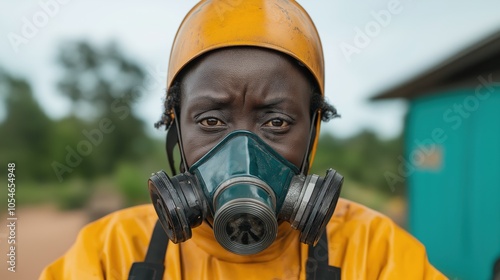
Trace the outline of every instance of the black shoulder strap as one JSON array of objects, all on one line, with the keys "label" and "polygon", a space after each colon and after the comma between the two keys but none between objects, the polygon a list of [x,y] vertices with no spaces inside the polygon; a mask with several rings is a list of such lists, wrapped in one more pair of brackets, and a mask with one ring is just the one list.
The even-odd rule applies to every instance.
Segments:
[{"label": "black shoulder strap", "polygon": [[144,262],[135,262],[132,266],[129,275],[128,280],[162,280],[164,272],[165,267],[164,266],[165,257],[169,240],[166,234],[159,221],[157,221],[148,248]]},{"label": "black shoulder strap", "polygon": [[340,280],[341,270],[337,267],[330,266],[328,260],[328,243],[326,231],[323,232],[319,241],[316,246],[309,246],[308,253],[308,257],[306,265],[306,280],[321,280],[325,279],[332,280]]},{"label": "black shoulder strap", "polygon": [[[129,280],[162,280],[165,268],[164,265],[165,257],[169,240],[159,221],[157,221],[149,245],[144,262],[136,262],[133,264],[129,273]],[[341,270],[337,267],[329,266],[328,259],[328,243],[326,235],[325,231],[321,236],[320,240],[316,246],[309,246],[307,263],[306,264],[306,280],[321,280],[325,279],[332,280],[340,280],[340,274]]]}]

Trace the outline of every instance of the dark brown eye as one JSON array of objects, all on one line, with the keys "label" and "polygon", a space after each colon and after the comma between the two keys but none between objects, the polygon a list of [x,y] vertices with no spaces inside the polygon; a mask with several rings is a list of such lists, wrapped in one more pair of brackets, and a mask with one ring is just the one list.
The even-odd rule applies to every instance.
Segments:
[{"label": "dark brown eye", "polygon": [[218,119],[216,118],[207,118],[200,121],[200,124],[204,126],[220,126],[224,125],[224,123]]},{"label": "dark brown eye", "polygon": [[285,127],[289,125],[290,124],[282,119],[275,118],[277,119],[273,119],[264,124],[264,126],[271,127]]},{"label": "dark brown eye", "polygon": [[279,119],[274,119],[276,120],[272,120],[271,123],[272,126],[281,126],[283,125],[283,121]]}]

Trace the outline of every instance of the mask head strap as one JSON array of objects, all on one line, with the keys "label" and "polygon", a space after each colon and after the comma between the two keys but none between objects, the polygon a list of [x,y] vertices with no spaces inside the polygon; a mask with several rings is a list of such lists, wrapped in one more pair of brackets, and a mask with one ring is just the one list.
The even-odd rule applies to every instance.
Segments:
[{"label": "mask head strap", "polygon": [[175,166],[174,158],[173,153],[175,146],[178,142],[177,135],[177,126],[175,122],[169,127],[166,137],[165,148],[166,149],[167,157],[171,172],[172,176],[176,175],[177,174]]},{"label": "mask head strap", "polygon": [[307,153],[304,156],[304,158],[302,162],[301,170],[301,174],[307,174],[308,171],[310,166],[309,162],[310,156],[311,151],[314,144],[314,139],[316,135],[317,131],[316,130],[316,126],[317,120],[320,114],[318,109],[313,115],[312,118],[309,134],[307,147],[308,147]]},{"label": "mask head strap", "polygon": [[180,151],[181,159],[181,163],[180,172],[184,172],[187,168],[182,142],[179,123],[177,114],[174,109],[174,121],[168,130],[166,137],[166,151],[169,165],[173,176],[177,174],[175,164],[173,153],[174,149],[177,143]]}]

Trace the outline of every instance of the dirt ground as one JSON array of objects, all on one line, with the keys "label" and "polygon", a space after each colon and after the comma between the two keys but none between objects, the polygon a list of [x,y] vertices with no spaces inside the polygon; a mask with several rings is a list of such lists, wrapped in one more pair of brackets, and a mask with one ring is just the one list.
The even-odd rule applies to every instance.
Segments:
[{"label": "dirt ground", "polygon": [[13,280],[24,280],[37,279],[44,267],[55,260],[64,253],[71,245],[74,241],[80,229],[89,221],[85,211],[60,212],[50,205],[17,209],[17,215],[16,227],[16,272],[12,272],[8,271],[8,262],[9,244],[7,244],[7,239],[9,232],[7,217],[2,213],[1,220],[4,225],[0,227],[0,250],[2,263],[0,266],[0,279]]}]

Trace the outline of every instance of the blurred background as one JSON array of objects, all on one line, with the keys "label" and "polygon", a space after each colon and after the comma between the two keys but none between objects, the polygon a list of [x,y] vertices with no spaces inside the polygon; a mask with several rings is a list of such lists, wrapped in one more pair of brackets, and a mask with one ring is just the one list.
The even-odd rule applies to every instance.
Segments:
[{"label": "blurred background", "polygon": [[[493,279],[494,263],[500,256],[500,72],[500,2],[491,0],[471,1],[379,0],[367,2],[324,1],[299,1],[312,16],[322,39],[326,62],[326,95],[343,117],[323,125],[319,146],[312,172],[323,175],[328,168],[335,168],[346,177],[342,196],[375,209],[391,217],[426,245],[431,262],[452,279]],[[7,221],[7,163],[16,163],[17,273],[8,272],[5,263],[0,270],[0,279],[35,279],[45,266],[64,253],[74,241],[78,230],[87,223],[117,209],[149,202],[146,182],[152,172],[168,168],[164,148],[165,131],[153,129],[153,124],[161,116],[170,47],[182,18],[197,1],[88,1],[68,0],[1,1],[0,8],[0,179],[6,185],[0,193],[0,215]],[[0,229],[2,259],[7,260],[7,229],[4,225]],[[238,1],[226,0],[229,8]]]}]

